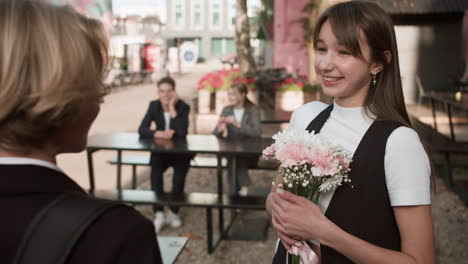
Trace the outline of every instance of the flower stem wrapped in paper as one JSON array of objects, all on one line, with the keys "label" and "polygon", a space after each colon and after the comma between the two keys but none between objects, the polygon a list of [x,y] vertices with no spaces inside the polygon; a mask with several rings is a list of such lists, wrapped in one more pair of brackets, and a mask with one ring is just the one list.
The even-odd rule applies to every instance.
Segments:
[{"label": "flower stem wrapped in paper", "polygon": [[[340,147],[331,143],[327,138],[319,134],[315,134],[306,130],[286,130],[273,135],[275,143],[263,150],[263,156],[266,158],[273,158],[277,160],[281,163],[280,168],[282,170],[283,182],[279,186],[292,193],[306,198],[314,203],[318,203],[320,193],[334,190],[342,184],[351,182],[349,176],[350,166],[352,159],[351,154]],[[299,256],[295,255],[293,258],[293,263],[299,263]]]}]

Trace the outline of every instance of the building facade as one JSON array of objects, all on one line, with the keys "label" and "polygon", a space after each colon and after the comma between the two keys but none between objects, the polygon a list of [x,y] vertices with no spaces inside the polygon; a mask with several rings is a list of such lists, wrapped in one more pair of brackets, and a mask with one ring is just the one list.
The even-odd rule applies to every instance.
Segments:
[{"label": "building facade", "polygon": [[[424,91],[453,91],[457,89],[456,82],[463,75],[463,71],[466,60],[462,54],[464,49],[463,34],[463,16],[468,7],[468,0],[407,0],[403,1],[387,0],[365,0],[377,3],[391,16],[394,23],[399,53],[399,62],[402,79],[403,90],[406,103],[414,103],[418,101],[420,94]],[[303,15],[302,9],[309,0],[299,0],[295,1],[283,0],[275,0],[275,19],[274,50],[273,61],[274,67],[283,67],[291,71],[302,73],[309,72],[313,80],[313,74],[312,62],[304,62],[308,55],[313,62],[313,51],[309,53],[302,47],[302,31],[300,25],[295,21]],[[323,0],[328,5],[345,0]]]},{"label": "building facade", "polygon": [[303,9],[309,0],[297,0],[293,1],[281,0],[275,0],[274,15],[274,45],[273,66],[276,68],[284,68],[289,72],[294,72],[303,75],[307,75],[309,72],[309,57],[307,45],[304,40],[304,32],[301,25],[298,21],[298,18],[304,17]]},{"label": "building facade", "polygon": [[[160,16],[165,18],[163,30],[161,32],[161,36],[167,40],[169,46],[176,46],[186,41],[192,41],[199,47],[198,55],[204,59],[219,58],[236,53],[235,38],[236,0],[165,0],[165,13]],[[260,6],[260,0],[248,0],[249,17],[253,17]]]}]

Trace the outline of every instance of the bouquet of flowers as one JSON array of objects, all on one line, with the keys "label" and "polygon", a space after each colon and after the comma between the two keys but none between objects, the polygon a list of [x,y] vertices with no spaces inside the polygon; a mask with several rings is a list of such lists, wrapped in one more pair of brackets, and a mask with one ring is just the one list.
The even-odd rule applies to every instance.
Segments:
[{"label": "bouquet of flowers", "polygon": [[[292,193],[306,198],[315,203],[319,200],[320,193],[334,190],[339,186],[345,183],[350,183],[349,173],[352,160],[352,155],[340,147],[331,143],[327,138],[322,135],[304,130],[286,130],[273,135],[275,143],[263,150],[263,156],[267,158],[274,158],[281,163],[280,167],[283,173],[283,182],[279,186]],[[299,263],[299,256],[293,255],[293,263]]]}]

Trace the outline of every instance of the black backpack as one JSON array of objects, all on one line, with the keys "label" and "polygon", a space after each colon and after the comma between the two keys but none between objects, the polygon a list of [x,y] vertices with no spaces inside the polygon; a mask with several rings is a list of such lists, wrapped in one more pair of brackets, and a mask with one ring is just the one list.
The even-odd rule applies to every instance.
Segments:
[{"label": "black backpack", "polygon": [[39,263],[48,264],[65,264],[75,245],[82,235],[102,214],[111,209],[117,207],[127,207],[126,205],[113,201],[93,198],[83,194],[71,193],[60,195],[60,196],[42,208],[35,216],[28,227],[17,251],[13,264],[35,264]]}]

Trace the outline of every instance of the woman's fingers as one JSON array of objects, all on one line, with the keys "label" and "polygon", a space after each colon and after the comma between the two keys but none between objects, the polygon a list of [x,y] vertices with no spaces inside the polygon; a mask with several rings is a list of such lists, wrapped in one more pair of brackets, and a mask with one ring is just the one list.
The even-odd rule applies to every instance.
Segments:
[{"label": "woman's fingers", "polygon": [[284,233],[285,231],[281,221],[276,214],[273,214],[272,217],[272,223],[273,227],[277,230],[279,230]]},{"label": "woman's fingers", "polygon": [[274,228],[277,233],[279,238],[284,242],[290,245],[292,245],[299,242],[299,240],[289,236],[284,229],[284,228],[278,220],[273,215],[272,219],[272,223]]},{"label": "woman's fingers", "polygon": [[284,192],[280,192],[279,195],[282,199],[289,203],[291,203],[299,205],[303,204],[305,202],[311,202],[305,198],[301,196],[296,195],[287,191],[282,191]]},{"label": "woman's fingers", "polygon": [[301,242],[297,240],[295,240],[289,237],[283,233],[279,231],[276,231],[277,234],[286,250],[289,251],[293,245],[298,244],[302,243]]},{"label": "woman's fingers", "polygon": [[281,212],[285,212],[287,210],[289,202],[287,200],[283,199],[280,193],[285,191],[281,189],[279,189],[274,193],[272,193],[272,200],[275,205]]},{"label": "woman's fingers", "polygon": [[[276,193],[272,193],[271,198],[271,207],[272,213],[275,212],[277,216],[281,218],[280,216],[285,214],[286,212],[286,206],[281,203],[283,203],[281,199],[278,198],[278,194]],[[284,219],[279,219],[282,220]]]},{"label": "woman's fingers", "polygon": [[275,230],[279,239],[281,240],[281,242],[286,249],[287,250],[289,251],[290,250],[292,245],[294,245],[301,242],[298,241],[300,240],[296,240],[290,237],[284,233],[278,230]]}]

